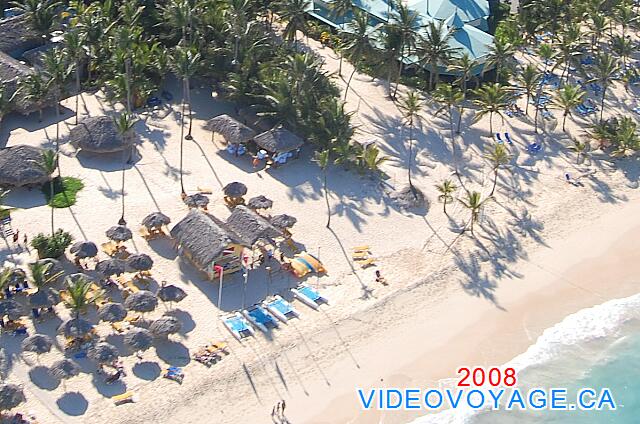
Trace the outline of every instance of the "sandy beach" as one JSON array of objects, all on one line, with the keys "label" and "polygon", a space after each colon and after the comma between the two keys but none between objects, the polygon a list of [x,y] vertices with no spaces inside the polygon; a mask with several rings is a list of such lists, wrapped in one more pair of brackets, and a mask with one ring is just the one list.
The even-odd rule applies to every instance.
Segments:
[{"label": "sandy beach", "polygon": [[[328,181],[333,216],[331,229],[325,228],[326,215],[320,170],[311,159],[311,149],[304,149],[301,159],[276,170],[255,172],[249,159],[229,156],[203,127],[208,118],[232,111],[234,106],[212,97],[210,88],[194,83],[194,141],[185,143],[187,192],[207,187],[212,189],[210,212],[224,219],[229,213],[222,199],[221,187],[234,180],[248,185],[250,197],[261,193],[274,200],[273,212],[295,215],[294,240],[322,259],[329,273],[306,280],[330,300],[317,312],[295,302],[303,316],[278,330],[237,343],[222,326],[218,315],[262,300],[270,292],[289,297],[288,289],[298,283],[292,275],[277,269],[270,280],[263,268],[251,272],[245,296],[240,274],[225,281],[220,312],[217,283],[208,281],[180,257],[167,239],[148,243],[136,234],[129,249],[153,256],[155,278],[177,284],[190,294],[173,312],[183,322],[180,334],[153,347],[138,365],[133,354],[122,357],[129,372],[122,384],[107,386],[94,374],[91,362],[78,360],[85,372],[66,382],[66,389],[50,379],[42,369],[63,355],[58,351],[42,356],[40,364],[20,353],[19,341],[3,335],[8,381],[23,384],[28,400],[20,409],[32,411],[43,423],[270,423],[273,404],[286,398],[289,424],[380,423],[407,423],[417,415],[360,411],[355,387],[398,386],[427,387],[452,376],[460,365],[500,365],[525,350],[547,328],[576,310],[639,292],[638,250],[640,198],[637,188],[640,167],[634,159],[612,161],[595,151],[591,163],[576,165],[575,156],[564,147],[588,125],[579,117],[567,121],[568,135],[561,132],[556,120],[546,121],[546,136],[534,136],[529,117],[494,120],[495,129],[510,131],[516,140],[511,165],[500,174],[495,200],[486,204],[474,237],[461,231],[470,215],[457,201],[450,205],[448,217],[442,212],[434,185],[453,174],[446,119],[432,116],[438,105],[427,105],[416,139],[417,160],[414,184],[426,194],[430,206],[421,212],[398,209],[388,198],[388,191],[406,185],[406,135],[397,106],[385,96],[385,83],[356,73],[346,107],[355,112],[359,140],[374,139],[390,159],[383,167],[389,178],[385,184],[333,166]],[[159,209],[177,223],[187,212],[177,185],[179,84],[171,79],[168,86],[178,100],[157,110],[142,112],[137,126],[139,160],[127,170],[127,220],[134,229],[146,214]],[[73,207],[55,211],[56,226],[69,230],[77,240],[107,241],[103,232],[120,218],[120,158],[86,156],[63,144],[62,174],[81,178],[86,186]],[[481,152],[490,143],[488,118],[470,127],[471,117],[466,115],[460,144],[466,167],[461,171],[471,187],[487,195],[494,177]],[[0,133],[1,145],[27,144],[50,147],[55,114],[47,110],[44,121],[12,115],[5,118]],[[13,227],[32,236],[48,229],[50,212],[40,191],[14,190],[6,204],[20,209],[13,214]],[[189,352],[215,339],[230,342],[230,354],[209,369],[191,359]],[[0,247],[0,260],[25,267],[36,254],[5,239]],[[82,95],[83,115],[115,114],[100,92]],[[360,244],[370,244],[378,267],[362,270],[353,265],[349,249]],[[637,105],[636,95],[617,86],[607,105],[610,113]],[[182,386],[159,377],[161,369],[170,365],[183,367],[186,376]],[[338,57],[311,40],[309,46],[324,58],[327,72],[336,72]],[[37,325],[38,332],[52,334],[69,312],[58,304],[59,319]],[[109,398],[126,390],[136,391],[136,403],[115,407]],[[99,334],[121,348],[122,338],[100,323]],[[546,148],[538,155],[527,154],[526,147],[533,140],[541,140]],[[380,269],[390,285],[375,283],[374,269]],[[576,186],[564,182],[565,171],[579,178]],[[67,108],[63,134],[70,128],[71,110]],[[161,305],[148,318],[159,317],[166,309]],[[351,65],[343,63],[343,74],[351,73]],[[74,97],[63,101],[71,109]]]}]

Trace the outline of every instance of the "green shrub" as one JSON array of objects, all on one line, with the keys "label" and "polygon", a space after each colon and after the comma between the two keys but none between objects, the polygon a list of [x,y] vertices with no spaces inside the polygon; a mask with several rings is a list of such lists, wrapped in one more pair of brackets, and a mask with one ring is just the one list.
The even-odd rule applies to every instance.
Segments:
[{"label": "green shrub", "polygon": [[54,180],[53,190],[54,192],[53,199],[51,199],[50,189],[50,185],[48,182],[42,185],[42,191],[45,195],[47,204],[55,208],[66,208],[76,204],[76,194],[85,187],[81,180],[73,177],[63,177],[61,180],[58,176]]},{"label": "green shrub", "polygon": [[66,249],[71,243],[73,241],[73,237],[69,233],[62,230],[63,229],[59,229],[52,235],[47,235],[40,233],[32,239],[31,244],[37,251],[40,259],[47,258],[57,258],[63,255]]}]

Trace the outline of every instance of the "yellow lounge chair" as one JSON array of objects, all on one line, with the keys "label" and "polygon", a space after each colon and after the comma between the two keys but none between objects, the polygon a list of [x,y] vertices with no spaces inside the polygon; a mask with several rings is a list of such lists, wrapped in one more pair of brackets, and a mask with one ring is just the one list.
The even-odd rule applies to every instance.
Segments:
[{"label": "yellow lounge chair", "polygon": [[369,255],[370,254],[366,251],[362,251],[360,252],[356,252],[352,253],[352,258],[355,260],[366,259]]},{"label": "yellow lounge chair", "polygon": [[358,261],[357,263],[361,268],[365,268],[371,265],[374,265],[376,260],[375,258],[367,258],[367,259],[362,261]]},{"label": "yellow lounge chair", "polygon": [[122,333],[127,330],[130,326],[128,322],[124,322],[120,321],[122,322],[115,322],[111,323],[111,326],[116,332],[121,333]]},{"label": "yellow lounge chair", "polygon": [[212,190],[211,188],[201,187],[197,187],[197,191],[202,194],[212,195]]},{"label": "yellow lounge chair", "polygon": [[353,251],[356,252],[366,252],[370,251],[370,246],[368,245],[363,245],[361,246],[357,246],[352,248]]},{"label": "yellow lounge chair", "polygon": [[140,319],[140,315],[136,313],[133,313],[129,312],[129,314],[125,317],[125,321],[129,323],[133,323],[139,320]]},{"label": "yellow lounge chair", "polygon": [[139,229],[139,233],[143,238],[147,240],[151,238],[152,235],[147,228],[143,226]]},{"label": "yellow lounge chair", "polygon": [[102,243],[101,246],[102,250],[109,256],[113,256],[117,251],[117,248],[116,244],[110,241],[111,242]]},{"label": "yellow lounge chair", "polygon": [[132,391],[128,391],[124,393],[119,395],[112,396],[111,398],[117,406],[125,403],[134,402],[133,395],[134,397],[134,392]]}]

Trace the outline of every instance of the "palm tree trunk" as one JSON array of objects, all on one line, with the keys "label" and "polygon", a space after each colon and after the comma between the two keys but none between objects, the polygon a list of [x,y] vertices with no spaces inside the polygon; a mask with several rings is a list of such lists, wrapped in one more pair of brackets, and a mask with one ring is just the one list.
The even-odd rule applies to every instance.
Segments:
[{"label": "palm tree trunk", "polygon": [[567,118],[567,114],[565,111],[563,118],[563,123],[562,128],[563,132],[566,132],[565,127]]},{"label": "palm tree trunk", "polygon": [[192,124],[193,122],[192,109],[190,93],[190,80],[187,76],[185,86],[186,84],[185,90],[186,88],[186,96],[189,114],[189,125],[188,132],[185,138],[188,140],[192,140]]},{"label": "palm tree trunk", "polygon": [[331,216],[331,212],[328,194],[327,183],[327,176],[326,167],[323,171],[323,188],[325,196],[325,200],[327,208],[328,219],[327,220],[326,228],[330,228]]},{"label": "palm tree trunk", "polygon": [[494,175],[493,186],[489,196],[493,196],[495,189],[497,185],[498,172],[498,168],[496,167],[494,170]]},{"label": "palm tree trunk", "polygon": [[125,58],[125,79],[127,95],[126,104],[127,108],[127,112],[131,112],[132,111],[131,106],[131,101],[130,80],[130,75],[129,77],[130,72],[129,67],[130,69],[130,63],[129,58]]},{"label": "palm tree trunk", "polygon": [[447,209],[446,211],[447,200],[447,196],[445,193],[443,200],[443,210],[444,214],[448,216]]},{"label": "palm tree trunk", "polygon": [[54,181],[52,176],[50,176],[50,198],[51,220],[51,235],[53,236],[55,232],[54,227],[55,229],[54,222],[54,209],[53,205],[54,187]]},{"label": "palm tree trunk", "polygon": [[607,89],[606,85],[603,85],[603,90],[600,108],[601,111],[600,116],[600,122],[604,121],[603,120],[604,104],[605,101],[606,87]]},{"label": "palm tree trunk", "polygon": [[59,158],[59,129],[60,113],[59,106],[60,98],[58,90],[56,88],[56,102],[55,106],[56,116],[56,139],[55,143],[56,163],[58,171],[58,176],[61,180],[61,170]]},{"label": "palm tree trunk", "polygon": [[413,131],[413,120],[411,119],[409,123],[409,147],[408,168],[408,178],[409,186],[413,191],[413,186],[411,176],[412,172],[413,150],[413,141],[412,137]]},{"label": "palm tree trunk", "polygon": [[126,168],[125,149],[122,154],[123,155],[122,159],[121,182],[121,215],[120,219],[118,223],[120,225],[126,225],[125,214],[125,180]]},{"label": "palm tree trunk", "polygon": [[493,112],[492,110],[489,115],[490,125],[490,137],[492,137],[494,136],[492,124]]},{"label": "palm tree trunk", "polygon": [[183,155],[184,133],[184,127],[185,105],[185,95],[186,91],[185,86],[185,81],[183,78],[182,108],[181,117],[181,121],[180,128],[181,126],[180,141],[180,149],[179,168],[181,192],[183,196],[186,194],[184,187],[183,180]]},{"label": "palm tree trunk", "polygon": [[80,80],[79,61],[76,61],[76,68],[75,72],[76,84],[76,89],[75,110],[75,125],[78,125],[79,103],[79,96],[81,95],[80,90]]},{"label": "palm tree trunk", "polygon": [[354,63],[354,68],[347,82],[346,88],[345,90],[344,101],[346,101],[350,85],[350,84],[355,73],[357,69],[356,68],[355,64]]}]

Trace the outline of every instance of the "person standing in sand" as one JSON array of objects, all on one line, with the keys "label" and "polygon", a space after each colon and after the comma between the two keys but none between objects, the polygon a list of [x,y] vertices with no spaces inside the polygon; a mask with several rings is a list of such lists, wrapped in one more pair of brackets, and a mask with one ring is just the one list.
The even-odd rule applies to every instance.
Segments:
[{"label": "person standing in sand", "polygon": [[13,234],[13,242],[14,244],[18,243],[19,237],[19,230],[15,230],[17,231]]}]

